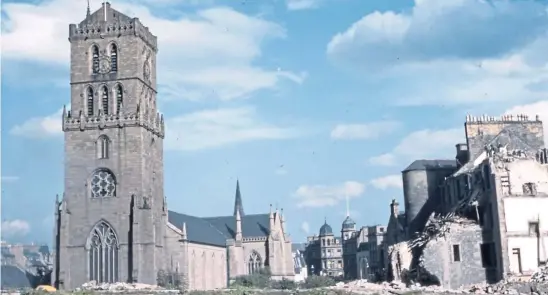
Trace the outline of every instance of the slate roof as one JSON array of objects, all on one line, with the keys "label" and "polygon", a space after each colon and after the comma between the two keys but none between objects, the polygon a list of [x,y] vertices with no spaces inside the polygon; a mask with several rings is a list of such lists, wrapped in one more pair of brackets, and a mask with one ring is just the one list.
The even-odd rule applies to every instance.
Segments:
[{"label": "slate roof", "polygon": [[[182,229],[184,223],[186,223],[187,239],[192,242],[220,246],[225,246],[227,239],[235,238],[236,228],[235,216],[204,217],[199,217],[178,213],[173,211],[169,211],[168,216],[168,221],[177,228]],[[242,233],[243,237],[264,237],[269,235],[269,229],[270,221],[269,214],[254,214],[241,216],[242,222]]]},{"label": "slate roof", "polygon": [[404,172],[418,170],[423,170],[446,169],[456,169],[457,165],[455,160],[427,160],[421,159],[423,160],[416,160],[413,162],[406,168],[401,172]]},{"label": "slate roof", "polygon": [[15,266],[11,265],[1,265],[1,280],[0,287],[2,290],[13,289],[32,288],[31,283],[25,272],[21,269]]}]

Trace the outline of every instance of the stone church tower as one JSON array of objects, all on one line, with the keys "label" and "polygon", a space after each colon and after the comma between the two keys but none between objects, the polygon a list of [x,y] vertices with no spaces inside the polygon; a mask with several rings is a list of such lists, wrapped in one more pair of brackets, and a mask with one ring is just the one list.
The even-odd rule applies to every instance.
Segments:
[{"label": "stone church tower", "polygon": [[70,107],[63,111],[62,123],[65,136],[65,166],[64,193],[62,201],[56,201],[56,220],[55,239],[56,259],[53,282],[60,289],[72,289],[92,279],[100,282],[133,281],[155,285],[157,272],[164,267],[165,235],[167,219],[167,209],[163,189],[163,149],[164,127],[163,119],[157,112],[156,98],[157,94],[156,73],[157,38],[136,18],[131,18],[111,8],[110,3],[103,3],[102,7],[92,14],[88,9],[86,18],[80,23],[69,25],[71,98]]}]

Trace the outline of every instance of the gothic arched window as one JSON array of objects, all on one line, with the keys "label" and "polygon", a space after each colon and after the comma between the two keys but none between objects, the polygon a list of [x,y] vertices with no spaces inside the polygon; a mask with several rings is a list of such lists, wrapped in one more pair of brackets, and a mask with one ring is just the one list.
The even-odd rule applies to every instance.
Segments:
[{"label": "gothic arched window", "polygon": [[93,90],[90,86],[87,91],[87,115],[89,116],[93,116],[94,114],[94,95]]},{"label": "gothic arched window", "polygon": [[111,67],[111,71],[113,72],[117,72],[117,63],[118,53],[117,46],[114,44],[112,44],[110,49]]},{"label": "gothic arched window", "polygon": [[99,169],[94,172],[91,178],[91,197],[95,198],[116,197],[116,180],[112,172],[106,169]]},{"label": "gothic arched window", "polygon": [[259,273],[259,272],[262,268],[262,260],[260,255],[255,251],[253,251],[250,256],[248,262],[248,274],[250,274]]},{"label": "gothic arched window", "polygon": [[118,240],[114,231],[110,225],[104,221],[100,221],[93,229],[90,235],[88,243],[89,247],[88,253],[89,281],[95,281],[98,283],[113,283],[118,281]]},{"label": "gothic arched window", "polygon": [[109,146],[110,142],[109,138],[105,135],[101,135],[98,139],[96,143],[96,147],[97,157],[99,159],[105,159],[109,158]]},{"label": "gothic arched window", "polygon": [[116,102],[117,106],[116,110],[117,114],[120,114],[123,103],[123,89],[121,85],[117,85],[115,89],[116,97]]},{"label": "gothic arched window", "polygon": [[102,108],[105,115],[108,115],[109,113],[109,97],[108,88],[105,86],[103,86],[102,91]]},{"label": "gothic arched window", "polygon": [[92,72],[95,74],[99,73],[99,49],[97,45],[93,45],[92,48]]}]

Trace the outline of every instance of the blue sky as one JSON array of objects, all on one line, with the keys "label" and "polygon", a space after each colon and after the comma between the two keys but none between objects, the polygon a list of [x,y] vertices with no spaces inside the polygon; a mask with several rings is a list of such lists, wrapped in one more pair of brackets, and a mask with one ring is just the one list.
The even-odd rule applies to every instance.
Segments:
[{"label": "blue sky", "polygon": [[[288,229],[295,241],[304,241],[306,235],[317,232],[325,218],[337,231],[346,214],[345,197],[349,199],[351,215],[360,226],[387,223],[390,199],[395,198],[402,203],[400,172],[416,158],[454,158],[456,143],[463,141],[465,115],[524,113],[548,118],[548,54],[548,20],[545,3],[540,1],[412,0],[375,1],[353,0],[260,0],[225,1],[166,0],[112,1],[113,8],[137,17],[159,37],[158,59],[159,107],[166,117],[165,160],[165,191],[170,209],[200,216],[232,214],[236,179],[240,180],[245,211],[249,213],[268,212],[270,203],[284,208]],[[63,190],[63,139],[60,127],[60,108],[69,102],[69,61],[68,24],[80,22],[85,15],[86,1],[65,0],[33,1],[4,1],[2,7],[2,236],[9,241],[51,242],[53,201]],[[100,7],[100,0],[91,0],[92,11]]]}]

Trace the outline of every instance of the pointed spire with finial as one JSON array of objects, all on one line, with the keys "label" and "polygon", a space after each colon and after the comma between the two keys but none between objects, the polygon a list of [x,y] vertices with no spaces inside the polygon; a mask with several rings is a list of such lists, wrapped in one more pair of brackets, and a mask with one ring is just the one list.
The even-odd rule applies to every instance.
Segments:
[{"label": "pointed spire with finial", "polygon": [[90,17],[91,13],[90,6],[90,2],[91,1],[87,0],[87,7],[86,18]]},{"label": "pointed spire with finial", "polygon": [[236,213],[239,212],[240,216],[244,216],[244,212],[242,199],[240,191],[239,181],[237,178],[237,183],[235,197],[234,212],[234,216],[236,216]]}]

